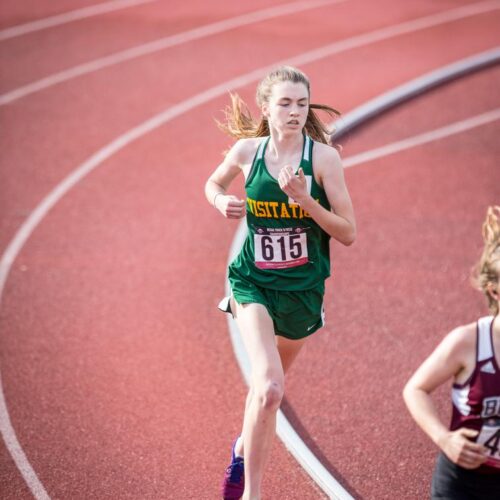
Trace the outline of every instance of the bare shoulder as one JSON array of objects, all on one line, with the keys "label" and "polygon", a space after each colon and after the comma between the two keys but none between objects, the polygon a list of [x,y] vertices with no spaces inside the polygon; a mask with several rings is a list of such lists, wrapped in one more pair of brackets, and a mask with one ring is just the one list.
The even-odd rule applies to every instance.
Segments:
[{"label": "bare shoulder", "polygon": [[342,170],[342,164],[340,155],[337,149],[329,145],[318,142],[315,142],[313,150],[313,162],[315,167],[323,174],[337,170]]},{"label": "bare shoulder", "polygon": [[257,138],[250,138],[240,139],[232,146],[227,155],[227,157],[230,161],[239,165],[243,167],[247,164],[252,162],[255,155],[257,149],[262,139],[261,137]]},{"label": "bare shoulder", "polygon": [[476,322],[457,327],[447,334],[443,341],[444,346],[446,346],[449,351],[460,357],[465,357],[475,353],[476,345]]}]

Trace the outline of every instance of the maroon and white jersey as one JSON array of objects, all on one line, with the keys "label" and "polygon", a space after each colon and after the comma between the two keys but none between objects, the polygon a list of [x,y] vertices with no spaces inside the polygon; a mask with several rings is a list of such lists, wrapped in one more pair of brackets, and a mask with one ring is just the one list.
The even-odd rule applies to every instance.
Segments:
[{"label": "maroon and white jersey", "polygon": [[495,467],[500,474],[500,369],[495,357],[493,341],[493,316],[480,318],[477,324],[476,363],[473,373],[464,384],[453,384],[452,391],[453,410],[450,430],[455,430],[461,427],[471,428],[479,431],[476,442],[483,444],[489,451],[488,461],[482,466]]}]

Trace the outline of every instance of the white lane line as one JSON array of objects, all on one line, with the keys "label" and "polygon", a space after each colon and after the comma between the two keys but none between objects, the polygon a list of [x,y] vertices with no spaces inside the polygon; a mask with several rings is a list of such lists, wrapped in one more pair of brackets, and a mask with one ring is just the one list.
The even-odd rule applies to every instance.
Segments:
[{"label": "white lane line", "polygon": [[344,167],[351,167],[405,150],[463,132],[467,130],[487,124],[500,119],[500,107],[488,112],[460,121],[455,122],[446,126],[436,129],[408,138],[398,141],[351,156],[343,161]]},{"label": "white lane line", "polygon": [[[311,451],[290,423],[280,408],[277,413],[276,434],[299,464],[329,498],[337,500],[355,500],[317,458]],[[236,321],[227,313],[227,324],[234,353],[246,384],[250,386],[251,365],[242,340]],[[246,218],[239,224],[230,248],[226,269],[239,252],[247,235]],[[231,294],[230,286],[226,273],[225,292],[226,296]]]},{"label": "white lane line", "polygon": [[21,473],[34,497],[39,500],[51,500],[47,493],[28,460],[17,438],[11,422],[3,390],[1,375],[0,372],[0,430],[6,446],[18,469]]},{"label": "white lane line", "polygon": [[113,0],[108,2],[82,8],[45,18],[14,26],[0,30],[0,41],[20,36],[26,34],[46,29],[79,20],[122,9],[127,8],[141,4],[152,2],[157,0]]},{"label": "white lane line", "polygon": [[4,105],[26,96],[81,76],[137,58],[189,42],[251,24],[320,7],[329,4],[341,3],[348,0],[302,0],[241,15],[206,25],[140,45],[87,62],[50,75],[22,86],[0,95],[0,105]]},{"label": "white lane line", "polygon": [[496,47],[490,50],[474,55],[434,70],[378,96],[353,110],[330,125],[335,131],[333,139],[340,138],[358,125],[412,98],[459,77],[464,76],[472,71],[476,71],[500,63],[500,47]]},{"label": "white lane line", "polygon": [[[299,55],[293,58],[279,61],[272,65],[255,70],[211,88],[165,110],[127,132],[96,152],[86,161],[80,165],[50,192],[25,220],[4,252],[0,261],[0,306],[6,281],[13,263],[26,242],[37,226],[62,197],[87,175],[110,157],[134,141],[179,116],[226,93],[254,82],[265,75],[272,68],[280,64],[305,64],[310,63],[351,48],[349,44],[339,47],[344,42],[338,42],[327,46],[329,50],[319,49]],[[7,448],[23,477],[36,498],[46,498],[37,496],[37,491],[44,490],[40,481],[23,452],[11,423],[0,379],[0,429]],[[451,17],[447,19],[440,15],[439,24],[455,20],[459,9],[449,11]],[[425,28],[430,24],[422,24],[421,19],[415,21],[414,30]],[[499,1],[494,2],[479,2],[476,6],[494,5],[497,9]],[[401,34],[401,25],[397,25],[393,37]],[[407,26],[403,33],[411,32],[407,23],[402,23]],[[469,10],[467,15],[474,15],[479,12]],[[370,43],[369,38],[364,36],[364,44]],[[386,28],[385,39],[391,38]],[[374,41],[380,41],[380,35],[376,35]],[[40,485],[33,490],[31,484]]]},{"label": "white lane line", "polygon": [[[277,433],[279,437],[294,456],[300,458],[299,462],[310,476],[314,478],[319,487],[332,498],[339,500],[355,500],[312,453],[288,421],[280,409],[277,416]],[[421,134],[346,158],[343,162],[345,168],[350,167],[400,151],[456,134],[500,119],[500,107],[491,111]],[[245,381],[249,385],[251,370],[250,362],[242,341],[236,322],[231,316],[227,314],[227,322],[233,349]],[[229,252],[228,265],[238,254],[247,235],[247,228],[244,219],[238,226]],[[231,294],[229,282],[226,274],[225,290],[226,296]]]},{"label": "white lane line", "polygon": [[[164,38],[76,66],[58,73],[53,74],[0,95],[0,106],[13,102],[23,97],[83,75],[177,45],[235,28],[241,26],[280,15],[286,15],[271,12],[280,9],[290,9],[288,13],[304,10],[309,6],[313,7],[321,5],[326,2],[297,2],[295,3],[229,19]],[[319,58],[391,38],[398,35],[410,33],[418,30],[432,27],[495,10],[500,8],[500,0],[487,0],[454,9],[409,21],[345,39],[327,46],[317,49],[318,53],[311,52],[305,53],[306,62],[311,55]],[[304,64],[299,57],[290,62],[297,65]],[[248,16],[252,16],[252,20],[247,20]]]},{"label": "white lane line", "polygon": [[317,49],[296,57],[289,60],[290,64],[294,64],[298,65],[305,64],[312,60],[320,59],[338,53],[388,39],[397,36],[448,23],[469,17],[500,9],[500,0],[487,0],[437,14],[402,23],[350,38]]}]

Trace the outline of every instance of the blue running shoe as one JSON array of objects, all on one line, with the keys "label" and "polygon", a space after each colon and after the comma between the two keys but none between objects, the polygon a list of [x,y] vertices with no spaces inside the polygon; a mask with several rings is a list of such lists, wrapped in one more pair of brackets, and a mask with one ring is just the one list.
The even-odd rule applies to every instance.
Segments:
[{"label": "blue running shoe", "polygon": [[222,496],[224,500],[238,500],[242,497],[244,490],[244,458],[235,456],[235,447],[237,440],[233,443],[232,452],[231,463],[226,469],[222,486]]}]

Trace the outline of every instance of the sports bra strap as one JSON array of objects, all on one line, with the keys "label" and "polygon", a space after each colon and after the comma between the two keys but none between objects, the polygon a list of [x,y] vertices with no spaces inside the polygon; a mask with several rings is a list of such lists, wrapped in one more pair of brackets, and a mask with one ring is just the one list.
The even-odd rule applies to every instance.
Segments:
[{"label": "sports bra strap", "polygon": [[303,160],[307,162],[311,162],[310,154],[311,156],[311,150],[312,142],[310,137],[306,135],[305,137],[305,141],[303,155]]},{"label": "sports bra strap", "polygon": [[478,322],[477,355],[477,361],[480,362],[488,359],[494,357],[491,334],[491,327],[493,319],[493,316],[488,316],[479,319]]},{"label": "sports bra strap", "polygon": [[266,146],[268,141],[269,141],[270,137],[266,137],[268,138],[264,138],[260,143],[256,154],[255,160],[262,160],[264,152]]}]

